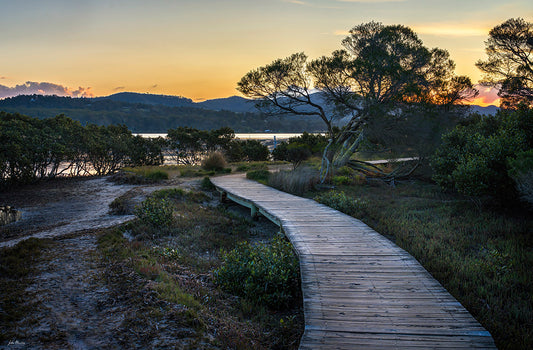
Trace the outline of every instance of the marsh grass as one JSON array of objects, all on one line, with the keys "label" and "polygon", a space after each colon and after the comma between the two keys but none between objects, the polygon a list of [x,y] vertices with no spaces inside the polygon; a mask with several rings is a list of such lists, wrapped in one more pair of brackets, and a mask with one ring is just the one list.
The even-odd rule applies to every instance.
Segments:
[{"label": "marsh grass", "polygon": [[314,187],[319,183],[319,175],[317,169],[307,166],[301,166],[296,169],[291,171],[285,170],[281,170],[270,174],[268,181],[268,185],[278,189],[282,191],[298,195],[302,195],[314,189]]},{"label": "marsh grass", "polygon": [[358,208],[351,213],[380,233],[385,235],[416,258],[450,293],[456,297],[493,336],[499,349],[533,349],[533,298],[533,277],[531,270],[533,263],[533,221],[531,213],[523,212],[507,213],[490,209],[477,207],[470,200],[441,192],[436,185],[414,181],[397,184],[395,188],[381,182],[370,182],[365,185],[340,187],[345,197],[364,202],[364,206]]},{"label": "marsh grass", "polygon": [[[164,199],[172,204],[174,220],[162,230],[139,219],[114,229],[106,230],[97,240],[104,264],[111,266],[124,266],[146,282],[142,290],[148,289],[156,293],[158,305],[165,305],[157,316],[152,307],[141,312],[134,319],[153,324],[173,310],[179,310],[177,316],[179,323],[198,339],[199,344],[222,348],[244,349],[257,348],[297,348],[302,331],[303,319],[300,308],[278,311],[268,309],[254,301],[236,297],[221,291],[213,282],[213,271],[222,265],[222,251],[233,250],[239,243],[248,239],[253,225],[252,221],[227,211],[222,207],[210,207],[205,204],[206,194],[175,189],[155,192],[153,198]],[[124,238],[124,231],[135,238],[132,242]],[[136,329],[141,325],[132,318],[132,327]]]}]

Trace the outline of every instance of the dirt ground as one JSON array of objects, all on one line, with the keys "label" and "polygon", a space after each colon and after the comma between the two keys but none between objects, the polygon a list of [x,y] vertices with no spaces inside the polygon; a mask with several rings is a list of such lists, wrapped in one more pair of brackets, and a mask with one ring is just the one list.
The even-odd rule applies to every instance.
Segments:
[{"label": "dirt ground", "polygon": [[[173,181],[157,185],[117,185],[104,178],[55,180],[0,193],[0,202],[17,208],[23,212],[23,218],[19,221],[0,228],[1,246],[11,246],[28,237],[53,238],[53,243],[48,246],[31,284],[26,290],[29,304],[39,306],[32,308],[33,312],[15,325],[14,330],[15,336],[6,343],[0,343],[0,349],[92,349],[115,348],[142,348],[147,343],[128,338],[127,330],[122,329],[125,319],[129,317],[134,319],[136,310],[131,310],[132,298],[144,298],[146,305],[150,304],[150,291],[136,295],[120,295],[107,288],[110,284],[105,281],[104,274],[110,266],[100,266],[96,257],[96,229],[113,226],[132,219],[132,215],[109,215],[109,204],[116,198],[128,192],[131,199],[138,203],[155,190],[167,187],[181,187],[189,189],[197,186],[199,181]],[[171,333],[158,329],[158,344],[151,344],[157,347],[168,347],[176,345]],[[122,275],[119,268],[111,274],[121,280],[120,284],[127,283],[135,284],[138,277],[134,274]],[[164,321],[153,327],[164,327]],[[150,331],[150,325],[146,325],[144,331]],[[140,330],[134,338],[144,334]]]},{"label": "dirt ground", "polygon": [[[13,206],[22,211],[24,217],[19,221],[0,228],[0,246],[11,246],[28,237],[51,238],[53,243],[48,245],[25,292],[31,313],[8,327],[13,335],[7,342],[0,343],[0,349],[104,349],[127,348],[213,348],[207,343],[199,343],[194,331],[180,324],[180,310],[168,310],[168,305],[159,305],[161,301],[153,297],[153,291],[145,287],[138,274],[120,266],[103,265],[97,251],[97,234],[99,229],[116,225],[132,219],[132,215],[110,215],[109,204],[116,198],[126,194],[134,203],[138,203],[154,190],[171,187],[190,189],[198,188],[199,180],[173,180],[157,185],[117,185],[104,178],[55,180],[0,193],[0,204]],[[264,221],[258,223],[254,229],[254,238],[261,240],[263,235],[262,231],[273,233],[273,224]],[[230,210],[249,216],[246,210],[233,205]],[[140,304],[144,310],[138,310]],[[165,308],[165,312],[156,312]]]}]

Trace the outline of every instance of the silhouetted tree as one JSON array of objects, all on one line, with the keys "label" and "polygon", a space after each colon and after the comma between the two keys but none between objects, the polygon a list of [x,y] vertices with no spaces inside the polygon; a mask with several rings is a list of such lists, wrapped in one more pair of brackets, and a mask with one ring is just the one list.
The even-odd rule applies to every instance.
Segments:
[{"label": "silhouetted tree", "polygon": [[475,65],[486,74],[482,84],[498,88],[501,99],[501,107],[508,108],[515,108],[520,104],[524,104],[529,107],[533,106],[533,23],[527,22],[521,18],[510,19],[492,29],[489,33],[489,38],[485,43],[485,49],[488,57],[486,61],[479,60]]},{"label": "silhouetted tree", "polygon": [[[455,76],[453,72],[455,65],[445,50],[426,48],[416,34],[409,28],[401,25],[383,25],[374,21],[354,27],[342,42],[344,49],[336,51],[330,56],[324,56],[308,63],[306,54],[298,53],[247,73],[238,84],[238,90],[248,97],[259,99],[258,107],[267,113],[288,114],[320,117],[327,126],[330,142],[324,153],[323,176],[331,164],[335,167],[348,165],[363,172],[374,169],[365,162],[353,162],[349,159],[362,143],[374,119],[386,119],[390,125],[406,118],[404,112],[422,105],[449,110],[455,105],[476,95],[469,78]],[[349,120],[346,126],[337,133],[333,127],[333,119],[347,116]]]}]

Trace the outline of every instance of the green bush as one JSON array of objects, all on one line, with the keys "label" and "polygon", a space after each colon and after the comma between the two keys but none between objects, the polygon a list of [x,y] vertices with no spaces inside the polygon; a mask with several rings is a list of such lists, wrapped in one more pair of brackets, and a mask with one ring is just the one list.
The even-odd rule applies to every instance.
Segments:
[{"label": "green bush", "polygon": [[533,148],[527,151],[519,153],[515,159],[509,159],[508,163],[509,167],[509,174],[514,181],[517,189],[522,199],[531,205],[533,205]]},{"label": "green bush", "polygon": [[172,222],[173,218],[173,211],[171,202],[164,198],[149,197],[138,206],[135,211],[135,215],[143,222],[155,227],[165,227],[169,226]]},{"label": "green bush", "polygon": [[319,134],[312,134],[305,132],[300,136],[296,137],[292,137],[286,142],[279,143],[276,148],[271,152],[274,160],[290,161],[296,169],[301,162],[306,160],[312,156],[320,156],[328,142],[327,137]]},{"label": "green bush", "polygon": [[462,194],[475,197],[492,196],[502,204],[513,203],[518,196],[513,181],[508,172],[509,160],[514,158],[521,152],[533,148],[533,111],[525,111],[500,112],[495,116],[483,116],[475,115],[464,121],[448,134],[444,135],[442,143],[431,160],[431,165],[434,172],[433,178],[442,188],[453,189]]},{"label": "green bush", "polygon": [[266,184],[267,183],[271,173],[267,170],[265,169],[261,169],[263,170],[252,170],[247,172],[246,174],[246,178],[249,179],[264,183]]},{"label": "green bush", "polygon": [[290,307],[298,297],[300,290],[299,265],[297,256],[293,252],[291,244],[278,234],[269,244],[253,245],[247,242],[240,243],[236,248],[223,254],[223,266],[215,271],[216,283],[225,290],[236,295],[244,297],[258,304],[263,304],[275,309]]},{"label": "green bush", "polygon": [[241,141],[242,149],[243,154],[246,160],[251,161],[264,161],[268,160],[270,153],[267,146],[263,145],[262,143],[257,140],[244,140],[246,141]]},{"label": "green bush", "polygon": [[214,191],[216,188],[214,184],[213,184],[208,176],[207,176],[203,178],[200,184],[200,188],[205,191]]},{"label": "green bush", "polygon": [[168,173],[162,170],[159,170],[155,169],[150,171],[149,171],[143,176],[146,177],[148,179],[153,181],[156,182],[163,180],[167,180],[169,177]]},{"label": "green bush", "polygon": [[337,175],[332,178],[332,181],[335,186],[344,185],[348,185],[352,183],[353,181],[350,177],[342,175]]},{"label": "green bush", "polygon": [[227,167],[227,163],[225,159],[223,154],[220,152],[214,152],[210,154],[202,161],[202,166],[204,170],[211,171],[220,171],[225,170],[223,169]]},{"label": "green bush", "polygon": [[361,211],[365,209],[365,202],[348,196],[343,192],[334,191],[330,191],[319,195],[314,198],[317,202],[324,204],[332,208],[347,214],[355,216],[360,216]]}]

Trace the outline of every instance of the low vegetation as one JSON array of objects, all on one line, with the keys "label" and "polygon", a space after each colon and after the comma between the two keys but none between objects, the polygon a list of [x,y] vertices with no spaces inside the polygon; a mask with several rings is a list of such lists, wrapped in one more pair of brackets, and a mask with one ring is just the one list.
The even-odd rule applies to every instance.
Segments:
[{"label": "low vegetation", "polygon": [[12,247],[0,249],[0,294],[2,297],[0,299],[0,343],[5,343],[11,339],[15,339],[20,336],[12,325],[22,320],[39,302],[32,299],[29,293],[25,289],[31,284],[33,275],[35,272],[36,266],[42,259],[42,254],[43,250],[49,243],[48,241],[31,238]]},{"label": "low vegetation", "polygon": [[281,309],[292,308],[299,299],[301,293],[298,258],[294,252],[291,244],[279,233],[270,243],[254,244],[247,242],[240,243],[233,250],[225,252],[222,257],[223,265],[214,272],[217,284],[229,292],[268,306],[275,309]]},{"label": "low vegetation", "polygon": [[[147,325],[169,322],[167,315],[171,314],[187,332],[176,334],[176,343],[195,348],[202,347],[248,349],[297,348],[303,327],[303,319],[298,291],[299,281],[297,261],[288,243],[279,237],[269,241],[250,243],[253,222],[232,213],[221,207],[212,207],[207,204],[212,198],[201,192],[191,192],[177,189],[155,191],[137,210],[138,219],[121,227],[107,230],[99,237],[99,248],[103,255],[103,263],[114,268],[108,270],[108,278],[113,279],[118,268],[126,274],[132,270],[144,282],[134,288],[152,291],[160,302],[153,304],[141,304],[132,325],[147,337],[157,336],[139,327],[141,321]],[[236,266],[241,273],[239,277],[249,281],[247,290],[253,290],[257,293],[243,294],[227,286],[242,284],[228,273],[233,270]],[[248,263],[256,261],[259,256],[261,261],[254,270],[247,270]],[[261,293],[267,283],[277,283]],[[129,288],[127,280],[122,288]],[[248,254],[243,253],[244,246]]]},{"label": "low vegetation", "polygon": [[494,208],[478,208],[472,201],[457,195],[442,192],[438,186],[424,182],[414,181],[397,183],[395,188],[381,181],[370,181],[361,185],[342,185],[333,191],[311,194],[320,202],[360,219],[380,233],[388,237],[411,254],[464,305],[485,328],[490,331],[500,349],[528,349],[533,347],[533,328],[530,321],[533,317],[533,302],[531,298],[533,279],[530,270],[533,265],[533,220],[525,209],[510,211]]}]

